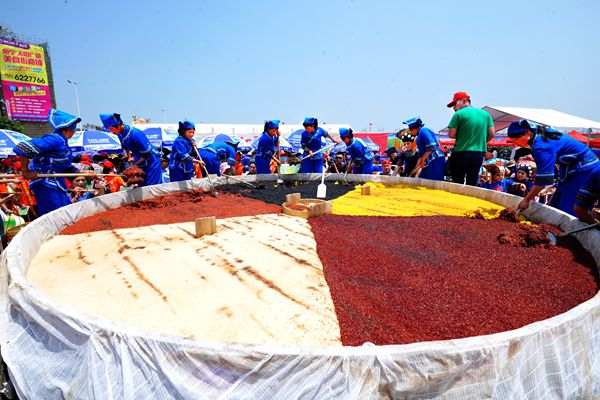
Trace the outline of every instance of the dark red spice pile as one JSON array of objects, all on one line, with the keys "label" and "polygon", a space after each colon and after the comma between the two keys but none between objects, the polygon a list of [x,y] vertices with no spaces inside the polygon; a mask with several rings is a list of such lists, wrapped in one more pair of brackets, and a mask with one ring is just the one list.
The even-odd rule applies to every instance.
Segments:
[{"label": "dark red spice pile", "polygon": [[366,217],[327,215],[309,220],[316,239],[318,252],[324,267],[324,274],[330,288],[341,330],[344,345],[362,345],[365,341],[383,345],[458,338],[489,334],[513,329],[560,314],[593,297],[599,288],[594,259],[574,240],[561,247],[516,247],[498,242],[498,233],[518,234],[521,230],[520,224],[498,220],[483,220],[449,216],[421,217]]},{"label": "dark red spice pile", "polygon": [[128,184],[131,185],[136,184],[140,184],[144,182],[144,177],[145,173],[143,170],[136,166],[131,166],[123,171],[122,175],[126,178]]},{"label": "dark red spice pile", "polygon": [[543,246],[549,249],[552,245],[547,235],[548,230],[544,226],[534,225],[533,226],[527,225],[519,225],[519,230],[515,232],[514,231],[508,232],[503,232],[498,235],[498,239],[499,243],[522,247],[528,247]]},{"label": "dark red spice pile", "polygon": [[238,195],[227,193],[222,193],[217,197],[201,191],[190,191],[157,197],[103,212],[84,218],[63,230],[60,234],[74,234],[104,230],[127,228],[160,224],[167,224],[193,221],[199,217],[213,216],[220,218],[275,213],[281,213],[281,206],[267,203]]},{"label": "dark red spice pile", "polygon": [[509,222],[519,222],[518,214],[517,213],[515,209],[509,207],[502,210],[499,215],[498,218]]}]

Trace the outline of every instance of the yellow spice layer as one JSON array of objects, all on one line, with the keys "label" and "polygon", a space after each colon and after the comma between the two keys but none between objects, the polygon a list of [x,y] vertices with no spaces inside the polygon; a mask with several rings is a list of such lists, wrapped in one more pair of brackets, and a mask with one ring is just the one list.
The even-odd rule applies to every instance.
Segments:
[{"label": "yellow spice layer", "polygon": [[504,207],[478,198],[451,193],[441,190],[405,185],[388,186],[378,183],[369,182],[364,185],[371,186],[370,195],[361,195],[360,186],[343,196],[333,200],[333,214],[342,215],[375,216],[432,216],[437,215],[470,216],[474,213],[480,213],[486,219],[496,218]]}]

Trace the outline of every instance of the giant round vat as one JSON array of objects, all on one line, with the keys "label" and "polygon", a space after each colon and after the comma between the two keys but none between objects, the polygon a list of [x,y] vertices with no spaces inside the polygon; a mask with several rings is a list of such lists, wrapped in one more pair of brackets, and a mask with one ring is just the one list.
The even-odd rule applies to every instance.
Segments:
[{"label": "giant round vat", "polygon": [[[197,338],[172,332],[152,333],[152,327],[141,329],[105,318],[94,316],[53,300],[25,278],[27,271],[41,246],[65,227],[86,216],[136,201],[174,192],[194,189],[205,183],[196,181],[168,184],[105,196],[61,209],[29,225],[16,237],[3,255],[0,273],[0,303],[2,307],[0,333],[2,354],[18,392],[24,398],[373,398],[589,398],[600,393],[600,308],[598,295],[560,315],[513,330],[482,336],[394,345],[341,346],[332,342],[315,345],[312,341],[296,346],[269,343],[247,344],[236,342],[235,336],[224,341]],[[348,176],[346,180],[415,184],[484,199],[503,206],[514,206],[518,200],[510,195],[448,183],[379,176]],[[566,214],[534,203],[527,214],[531,219],[568,229],[579,224]],[[600,259],[600,233],[587,231],[577,236],[598,263]],[[284,179],[318,180],[320,176],[299,176]],[[329,328],[312,321],[324,331]],[[336,180],[342,176],[332,176],[327,179]]]}]

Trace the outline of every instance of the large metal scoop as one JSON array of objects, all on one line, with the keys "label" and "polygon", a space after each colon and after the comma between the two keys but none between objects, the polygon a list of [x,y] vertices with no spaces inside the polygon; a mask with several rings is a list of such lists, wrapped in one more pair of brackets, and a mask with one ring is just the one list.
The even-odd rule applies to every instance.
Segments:
[{"label": "large metal scoop", "polygon": [[551,232],[548,232],[547,235],[548,238],[553,245],[557,245],[560,239],[566,236],[582,231],[598,227],[600,226],[600,222],[597,223],[588,225],[587,225],[583,227],[568,231],[561,234],[557,235]]}]

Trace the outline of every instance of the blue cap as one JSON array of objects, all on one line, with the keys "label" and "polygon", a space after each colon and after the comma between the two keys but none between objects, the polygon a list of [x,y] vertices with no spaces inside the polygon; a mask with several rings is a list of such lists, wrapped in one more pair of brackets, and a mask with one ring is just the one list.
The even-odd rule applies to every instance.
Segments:
[{"label": "blue cap", "polygon": [[516,138],[522,136],[527,129],[533,132],[536,132],[538,128],[536,124],[527,120],[523,119],[524,120],[517,120],[512,122],[509,126],[507,132],[507,136],[512,138]]},{"label": "blue cap", "polygon": [[353,132],[351,128],[345,128],[343,127],[339,129],[339,133],[341,138],[348,138],[353,137]]},{"label": "blue cap", "polygon": [[315,128],[318,126],[318,122],[317,118],[311,117],[307,117],[304,119],[303,126],[314,126]]},{"label": "blue cap", "polygon": [[178,131],[180,134],[190,129],[195,129],[195,125],[193,122],[186,120],[185,119],[182,123],[180,120]]},{"label": "blue cap", "polygon": [[104,127],[107,128],[114,126],[117,126],[123,123],[120,114],[114,113],[112,114],[101,114],[99,115]]},{"label": "blue cap", "polygon": [[408,126],[408,128],[411,129],[416,129],[420,128],[424,126],[424,124],[419,116],[417,116],[403,122],[403,124],[409,125]]},{"label": "blue cap", "polygon": [[266,123],[267,129],[272,129],[279,128],[280,120],[267,120]]},{"label": "blue cap", "polygon": [[48,115],[48,122],[56,132],[66,128],[71,128],[75,129],[77,124],[81,122],[81,118],[75,116],[59,110],[57,109],[51,109]]}]

